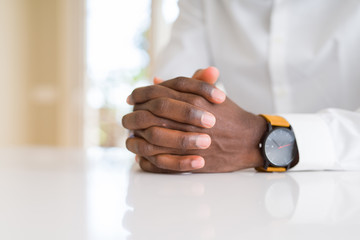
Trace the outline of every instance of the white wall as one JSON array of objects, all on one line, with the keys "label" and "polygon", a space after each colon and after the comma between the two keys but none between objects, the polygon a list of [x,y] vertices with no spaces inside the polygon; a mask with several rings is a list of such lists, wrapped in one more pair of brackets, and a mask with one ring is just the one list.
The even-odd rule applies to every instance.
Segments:
[{"label": "white wall", "polygon": [[82,114],[84,59],[84,24],[85,0],[0,0],[0,147],[19,145],[82,146]]},{"label": "white wall", "polygon": [[25,28],[24,30],[25,22],[23,0],[0,0],[0,146],[9,146],[23,144],[25,143],[26,129],[25,130],[26,116],[24,106],[25,79],[27,70],[26,63],[26,51],[24,51],[26,43]]}]

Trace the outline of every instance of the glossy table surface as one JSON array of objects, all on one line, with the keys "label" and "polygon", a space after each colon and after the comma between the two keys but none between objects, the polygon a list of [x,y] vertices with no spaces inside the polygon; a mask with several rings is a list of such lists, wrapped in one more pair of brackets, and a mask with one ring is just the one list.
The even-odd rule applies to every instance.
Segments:
[{"label": "glossy table surface", "polygon": [[290,172],[283,174],[257,173],[251,170],[222,174],[182,174],[172,175],[154,174],[142,172],[132,160],[133,156],[124,150],[118,149],[62,150],[45,148],[0,149],[0,239],[34,239],[39,240],[52,239],[157,239],[330,239],[360,239],[360,172]]}]

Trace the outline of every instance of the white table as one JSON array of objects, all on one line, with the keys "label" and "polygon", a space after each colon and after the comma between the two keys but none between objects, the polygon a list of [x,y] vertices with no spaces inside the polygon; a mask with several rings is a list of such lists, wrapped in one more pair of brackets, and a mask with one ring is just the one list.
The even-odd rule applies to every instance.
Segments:
[{"label": "white table", "polygon": [[99,149],[83,150],[61,150],[42,148],[0,149],[0,240],[32,239],[41,240],[67,239],[71,240],[90,239],[154,239],[158,240],[183,239],[353,239],[360,239],[360,172],[291,172],[283,174],[257,173],[251,170],[224,174],[196,174],[168,175],[144,173],[133,163],[131,154],[122,149],[104,150]]}]

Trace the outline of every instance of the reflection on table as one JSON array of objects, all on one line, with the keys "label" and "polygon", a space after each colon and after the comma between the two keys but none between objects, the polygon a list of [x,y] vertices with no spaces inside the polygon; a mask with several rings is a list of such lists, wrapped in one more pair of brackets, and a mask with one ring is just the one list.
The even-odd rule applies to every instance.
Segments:
[{"label": "reflection on table", "polygon": [[129,240],[146,239],[197,239],[359,239],[358,227],[360,227],[360,172],[313,172],[259,173],[251,170],[222,174],[154,174],[142,172],[134,162],[132,154],[120,149],[61,150],[44,148],[36,149],[17,149],[0,150],[0,239],[20,240],[25,239],[47,240],[52,239],[88,240],[125,239]]},{"label": "reflection on table", "polygon": [[360,226],[360,172],[294,172],[282,174],[257,173],[251,170],[227,174],[203,174],[163,175],[144,173],[134,167],[130,175],[127,203],[132,209],[128,210],[123,220],[124,227],[131,233],[128,239],[265,239],[324,239],[324,235],[328,239],[356,239],[360,236],[353,224]]}]

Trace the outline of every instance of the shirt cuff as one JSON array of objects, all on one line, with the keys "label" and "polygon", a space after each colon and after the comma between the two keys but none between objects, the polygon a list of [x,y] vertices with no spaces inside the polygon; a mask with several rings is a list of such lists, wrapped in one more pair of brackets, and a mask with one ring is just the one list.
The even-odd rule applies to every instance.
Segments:
[{"label": "shirt cuff", "polygon": [[293,129],[297,142],[299,154],[299,163],[291,169],[296,171],[305,170],[337,170],[336,161],[332,138],[326,122],[317,114],[279,114],[288,121]]}]

